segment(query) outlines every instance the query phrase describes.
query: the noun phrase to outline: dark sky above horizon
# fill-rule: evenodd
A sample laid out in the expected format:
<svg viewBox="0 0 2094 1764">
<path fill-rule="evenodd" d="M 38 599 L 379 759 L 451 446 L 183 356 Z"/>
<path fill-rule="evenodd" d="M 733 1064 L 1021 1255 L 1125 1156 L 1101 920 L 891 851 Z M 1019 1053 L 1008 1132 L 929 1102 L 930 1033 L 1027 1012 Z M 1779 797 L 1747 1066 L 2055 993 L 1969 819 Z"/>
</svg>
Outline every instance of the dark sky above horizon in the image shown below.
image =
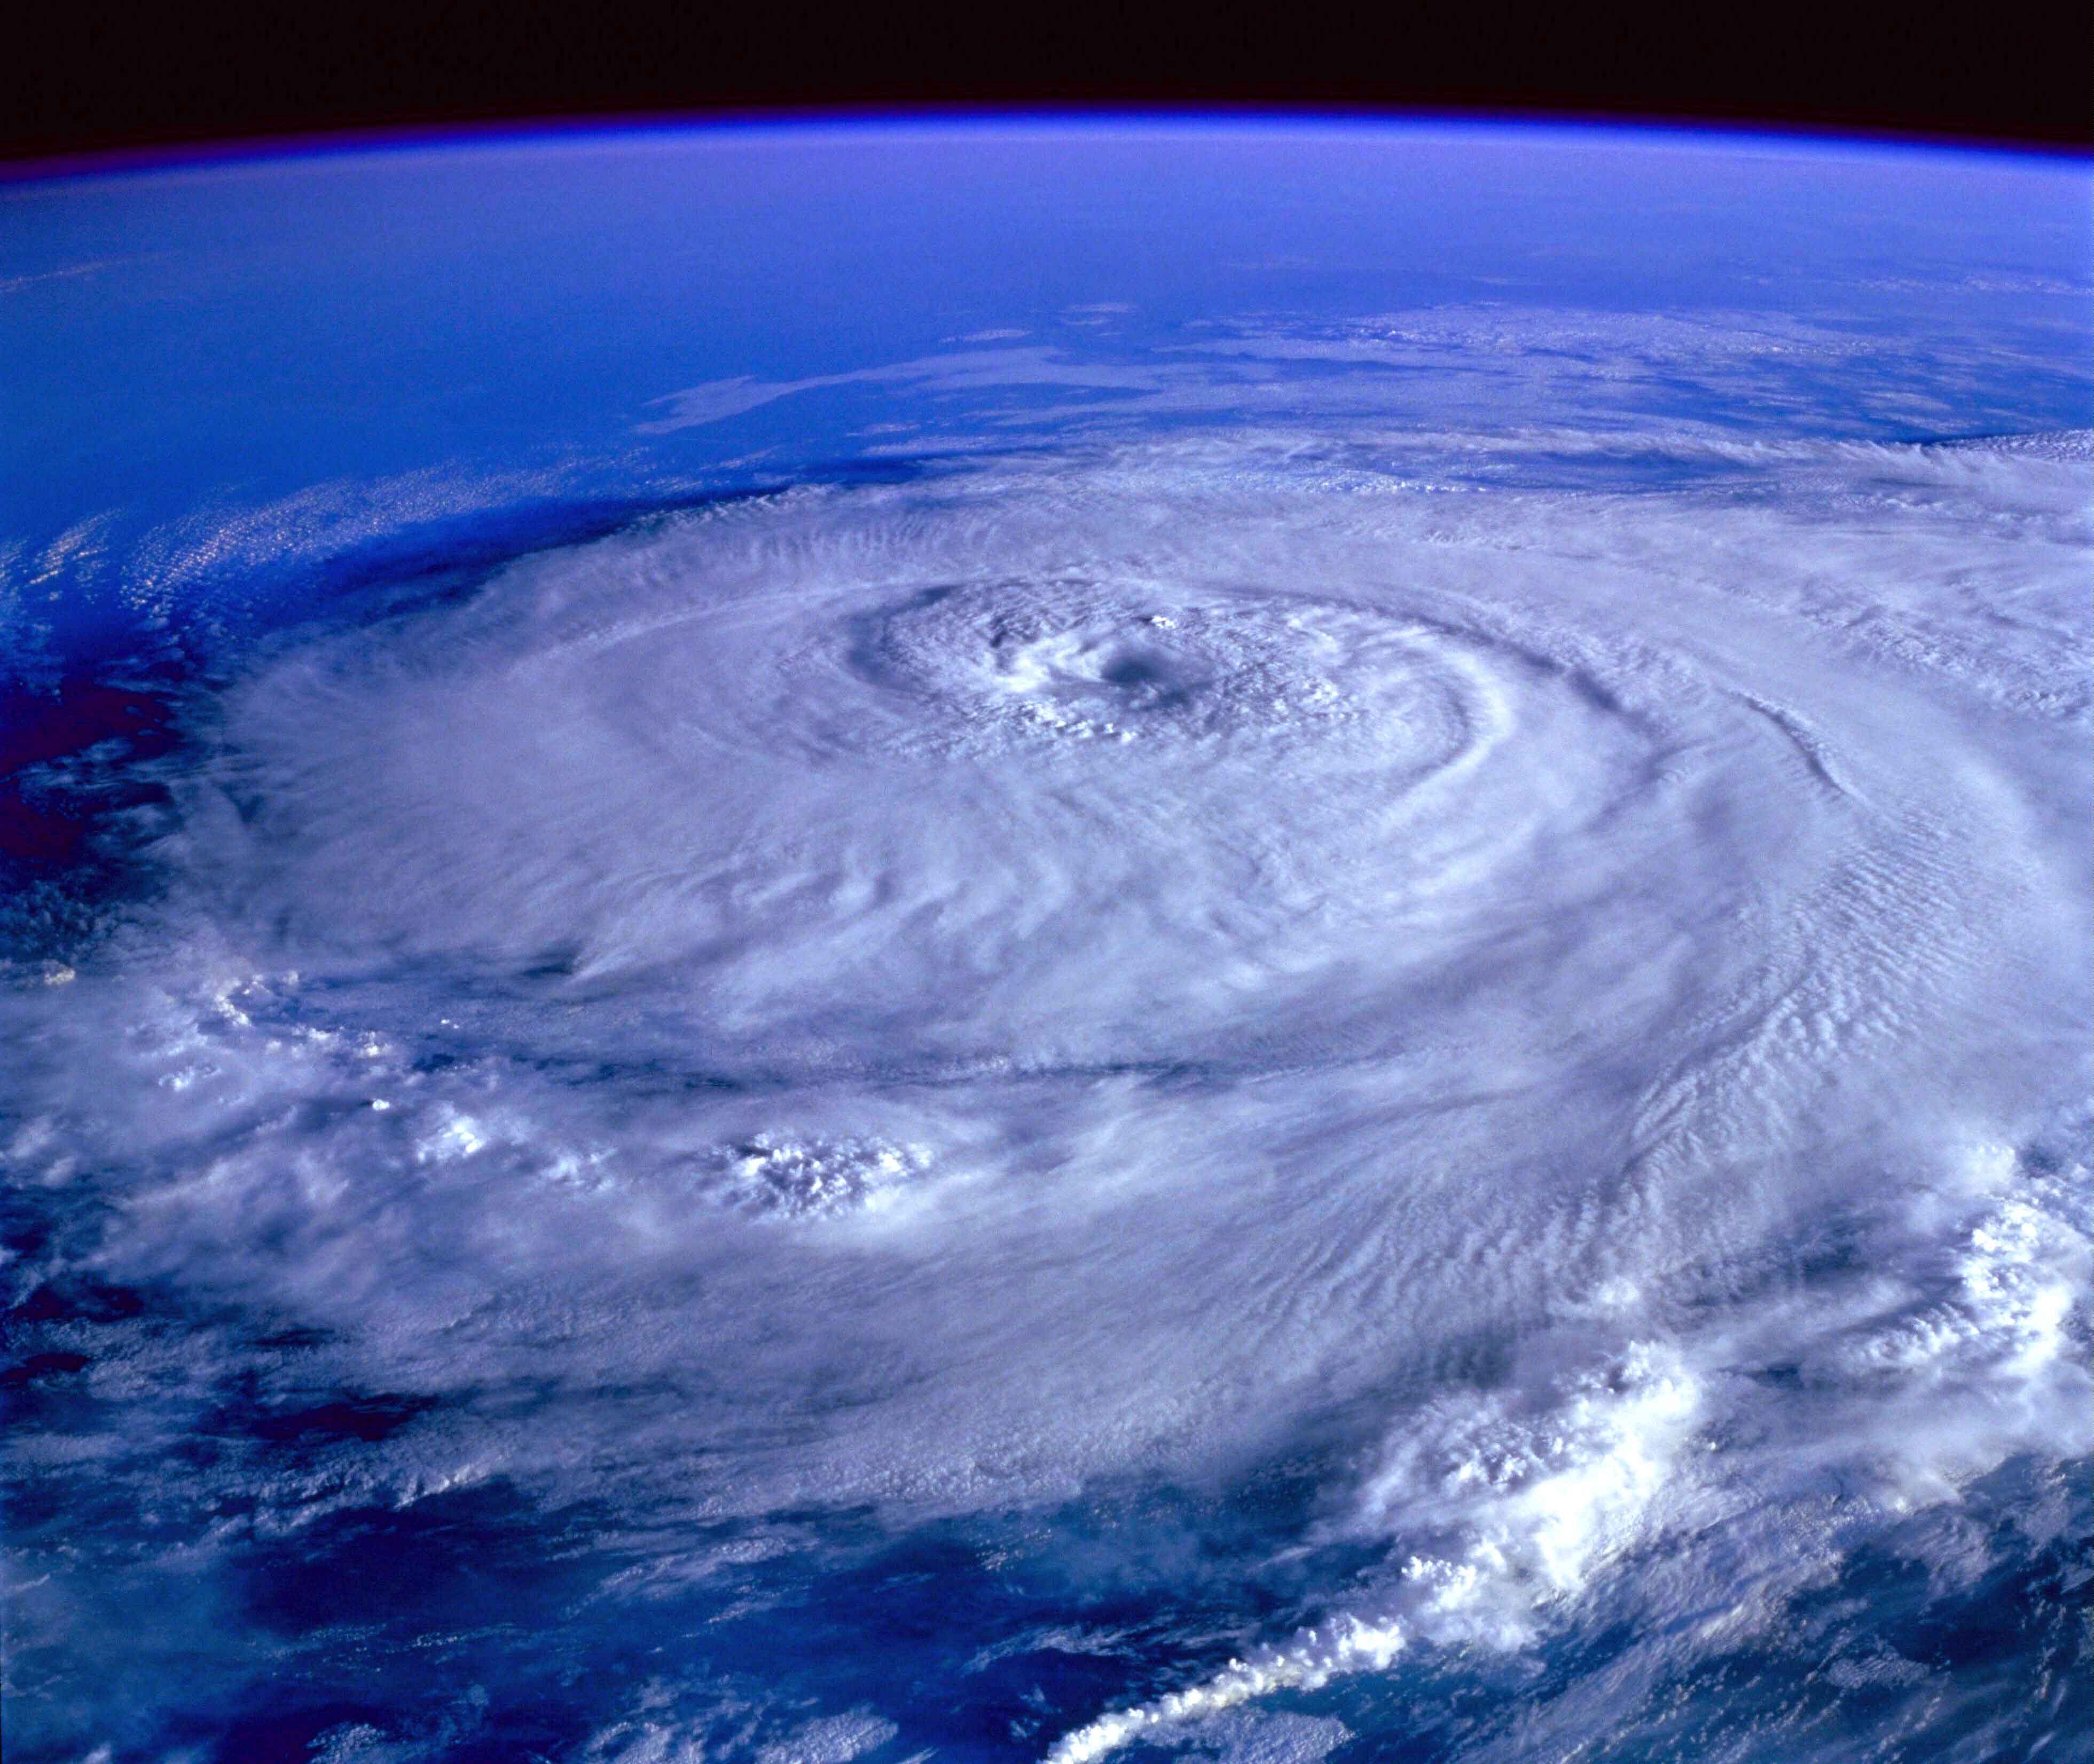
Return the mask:
<svg viewBox="0 0 2094 1764">
<path fill-rule="evenodd" d="M 1696 120 L 2084 149 L 2094 137 L 2083 69 L 2094 63 L 2094 28 L 1919 8 L 1730 11 L 1660 28 L 1626 25 L 1580 7 L 1518 20 L 1483 9 L 1373 11 L 1340 20 L 1297 12 L 1253 20 L 1152 7 L 1106 19 L 1077 9 L 979 8 L 949 15 L 778 4 L 757 8 L 576 7 L 537 1 L 431 0 L 421 6 L 287 7 L 246 0 L 174 10 L 93 1 L 42 10 L 18 29 L 0 81 L 0 157 L 22 158 L 358 128 L 657 113 L 967 106 L 1182 106 L 1261 104 Z"/>
</svg>

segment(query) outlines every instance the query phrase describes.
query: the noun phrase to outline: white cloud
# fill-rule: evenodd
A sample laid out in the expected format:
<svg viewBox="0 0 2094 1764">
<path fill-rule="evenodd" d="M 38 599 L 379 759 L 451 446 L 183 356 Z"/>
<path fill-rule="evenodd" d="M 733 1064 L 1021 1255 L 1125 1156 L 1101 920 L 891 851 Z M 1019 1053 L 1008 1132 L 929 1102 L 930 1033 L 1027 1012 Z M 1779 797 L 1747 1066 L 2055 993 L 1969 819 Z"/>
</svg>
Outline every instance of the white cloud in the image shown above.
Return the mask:
<svg viewBox="0 0 2094 1764">
<path fill-rule="evenodd" d="M 1383 1567 L 1214 1670 L 1040 1743 L 1073 1761 L 1144 1733 L 1223 1745 L 1210 1717 L 1439 1646 L 1517 1650 L 1601 1599 L 1648 1598 L 1675 1636 L 1742 1617 L 1692 1541 L 1713 1537 L 1769 1612 L 1869 1526 L 1944 1505 L 2011 1456 L 2085 1451 L 2087 1228 L 2075 1172 L 2088 938 L 2084 461 L 2072 450 L 1746 444 L 1662 433 L 1481 436 L 1279 429 L 996 462 L 925 486 L 784 494 L 526 561 L 469 599 L 272 645 L 192 718 L 151 882 L 59 988 L 23 980 L 2 995 L 12 1179 L 106 1218 L 94 1275 L 311 1338 L 302 1372 L 430 1405 L 311 1474 L 255 1479 L 237 1454 L 155 1497 L 238 1505 L 257 1533 L 502 1482 L 562 1507 L 593 1502 L 629 1528 L 868 1507 L 896 1523 L 1040 1508 L 1103 1476 L 1209 1478 L 1286 1447 L 1305 1417 L 1375 1414 L 1314 1539 L 1379 1549 Z M 284 1353 L 213 1324 L 178 1337 L 116 1320 L 124 1348 L 83 1369 L 141 1451 L 175 1441 L 221 1380 L 281 1378 Z M 871 1708 L 762 1740 L 809 1764 L 854 1758 L 900 1736 Z M 1019 350 L 903 365 L 910 382 L 1084 371 Z M 695 1757 L 698 1730 L 664 1715 L 604 1740 L 604 1756 Z M 1845 1242 L 1852 1267 L 1796 1273 L 1799 1243 Z M 1821 1523 L 1809 1490 L 1836 1475 L 1855 1500 Z M 48 1445 L 53 1469 L 95 1462 L 93 1440 Z M 395 1742 L 351 1725 L 328 1741 L 345 1755 Z"/>
</svg>

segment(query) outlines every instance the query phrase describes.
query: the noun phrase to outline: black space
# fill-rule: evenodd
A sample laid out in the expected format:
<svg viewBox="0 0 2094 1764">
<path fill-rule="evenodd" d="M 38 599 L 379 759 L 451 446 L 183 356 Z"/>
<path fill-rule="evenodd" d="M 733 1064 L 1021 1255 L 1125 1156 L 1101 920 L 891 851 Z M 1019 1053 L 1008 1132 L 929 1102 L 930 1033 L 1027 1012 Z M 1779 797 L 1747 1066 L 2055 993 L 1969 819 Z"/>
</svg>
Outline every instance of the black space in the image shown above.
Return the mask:
<svg viewBox="0 0 2094 1764">
<path fill-rule="evenodd" d="M 468 124 L 504 119 L 852 107 L 1296 106 L 1696 120 L 2083 149 L 2094 140 L 2094 11 L 2074 7 L 1820 7 L 1793 11 L 1683 5 L 1654 19 L 1569 2 L 1546 9 L 1371 3 L 1342 8 L 1124 4 L 1119 8 L 837 7 L 791 2 L 665 6 L 431 0 L 417 6 L 46 0 L 14 25 L 0 63 L 0 154 L 14 158 L 376 127 Z"/>
</svg>

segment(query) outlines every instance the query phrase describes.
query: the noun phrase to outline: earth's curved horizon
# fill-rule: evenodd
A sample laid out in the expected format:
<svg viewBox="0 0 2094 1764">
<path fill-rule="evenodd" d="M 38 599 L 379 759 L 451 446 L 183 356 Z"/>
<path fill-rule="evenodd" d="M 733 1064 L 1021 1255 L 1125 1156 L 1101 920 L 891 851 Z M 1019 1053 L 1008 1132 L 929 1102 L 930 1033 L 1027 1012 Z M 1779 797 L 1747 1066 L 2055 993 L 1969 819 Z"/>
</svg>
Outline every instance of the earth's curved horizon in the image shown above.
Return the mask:
<svg viewBox="0 0 2094 1764">
<path fill-rule="evenodd" d="M 6 1741 L 10 1760 L 301 1764 L 1405 1761 L 2094 1758 L 2089 1053 L 2094 172 L 2056 157 L 1613 127 L 1056 117 L 633 129 L 351 144 L 0 183 L 7 463 L 0 499 L 0 1168 L 6 1179 Z"/>
</svg>

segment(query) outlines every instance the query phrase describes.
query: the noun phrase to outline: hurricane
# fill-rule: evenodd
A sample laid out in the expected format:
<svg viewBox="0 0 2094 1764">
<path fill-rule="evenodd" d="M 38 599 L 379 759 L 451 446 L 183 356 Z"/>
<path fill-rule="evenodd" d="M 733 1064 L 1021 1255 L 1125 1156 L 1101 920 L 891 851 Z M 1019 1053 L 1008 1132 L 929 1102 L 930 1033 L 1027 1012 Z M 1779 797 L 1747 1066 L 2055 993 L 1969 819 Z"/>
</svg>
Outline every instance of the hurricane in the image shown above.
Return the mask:
<svg viewBox="0 0 2094 1764">
<path fill-rule="evenodd" d="M 11 1218 L 10 1724 L 34 1758 L 586 1759 L 610 1764 L 1138 1759 L 2071 1757 L 2087 1744 L 2091 1285 L 2089 436 L 2071 427 L 1958 438 L 1775 432 L 1596 412 L 1544 422 L 1394 420 L 1360 410 L 1095 423 L 911 450 L 891 470 L 635 496 L 610 517 L 482 548 L 468 570 L 399 564 L 423 502 L 215 514 L 131 540 L 129 583 L 250 584 L 200 622 L 153 600 L 108 676 L 152 712 L 24 774 L 21 802 L 91 830 L 13 894 L 0 1022 Z M 358 559 L 325 598 L 250 618 L 269 547 L 309 574 Z M 694 425 L 790 405 L 813 381 L 680 395 Z M 1037 386 L 1040 356 L 971 345 L 950 385 Z M 879 397 L 937 372 L 912 360 L 820 383 Z"/>
</svg>

